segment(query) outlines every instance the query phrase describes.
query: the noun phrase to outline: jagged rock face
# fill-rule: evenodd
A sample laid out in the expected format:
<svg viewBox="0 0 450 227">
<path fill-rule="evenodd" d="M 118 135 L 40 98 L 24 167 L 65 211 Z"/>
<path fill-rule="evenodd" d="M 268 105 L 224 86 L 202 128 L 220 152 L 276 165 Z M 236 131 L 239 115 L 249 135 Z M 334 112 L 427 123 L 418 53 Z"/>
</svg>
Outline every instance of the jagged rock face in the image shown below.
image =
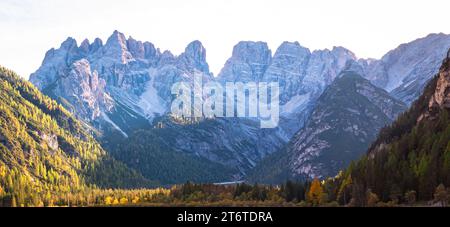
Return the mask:
<svg viewBox="0 0 450 227">
<path fill-rule="evenodd" d="M 263 42 L 257 42 L 243 41 L 234 46 L 231 58 L 228 59 L 224 67 L 219 74 L 219 80 L 226 82 L 260 82 L 265 72 L 271 61 L 272 57 L 270 49 L 268 47 L 267 43 Z"/>
<path fill-rule="evenodd" d="M 58 139 L 56 134 L 50 134 L 41 133 L 40 136 L 43 142 L 45 142 L 50 149 L 54 151 L 57 151 L 59 147 Z"/>
<path fill-rule="evenodd" d="M 69 38 L 62 43 L 59 49 L 51 49 L 46 53 L 41 67 L 34 73 L 30 75 L 30 80 L 35 86 L 41 90 L 48 87 L 52 84 L 60 77 L 65 75 L 68 71 L 68 67 L 74 59 L 78 58 L 78 50 L 77 45 L 75 39 Z"/>
<path fill-rule="evenodd" d="M 137 41 L 131 37 L 125 42 L 127 43 L 127 47 L 131 55 L 135 58 L 140 59 L 144 59 L 146 55 L 146 51 L 144 45 L 141 41 Z"/>
<path fill-rule="evenodd" d="M 102 105 L 107 109 L 109 106 L 107 94 L 104 94 L 105 85 L 105 81 L 98 77 L 97 71 L 92 71 L 89 61 L 83 58 L 89 53 L 91 49 L 95 49 L 95 45 L 91 48 L 87 40 L 83 41 L 78 49 L 75 39 L 69 38 L 63 42 L 60 48 L 56 50 L 52 49 L 48 51 L 41 67 L 35 73 L 30 76 L 30 81 L 36 85 L 40 90 L 44 91 L 49 95 L 58 99 L 63 98 L 71 104 L 67 107 L 78 113 L 81 118 L 87 120 L 93 120 L 100 115 L 100 108 Z"/>
<path fill-rule="evenodd" d="M 450 52 L 449 52 L 443 66 L 440 71 L 438 80 L 437 82 L 436 91 L 433 96 L 432 101 L 436 103 L 440 108 L 450 108 L 450 56 Z"/>
<path fill-rule="evenodd" d="M 209 70 L 209 67 L 206 61 L 206 50 L 199 41 L 193 41 L 186 47 L 184 52 L 177 58 L 168 52 L 164 53 L 160 64 L 156 70 L 152 69 L 150 74 L 152 74 L 154 78 L 152 82 L 158 96 L 167 103 L 170 103 L 172 95 L 171 94 L 171 87 L 174 83 L 181 82 L 186 82 L 193 83 L 194 75 L 201 75 L 203 84 L 204 83 L 215 80 Z M 168 104 L 166 108 L 169 108 Z"/>
<path fill-rule="evenodd" d="M 200 41 L 196 40 L 196 41 L 191 42 L 186 48 L 184 53 L 180 56 L 181 60 L 180 63 L 183 64 L 183 68 L 189 69 L 189 66 L 194 66 L 195 69 L 206 74 L 209 74 L 209 67 L 206 61 L 206 51 Z"/>
<path fill-rule="evenodd" d="M 284 42 L 277 50 L 274 55 L 273 59 L 270 65 L 267 70 L 264 74 L 263 80 L 269 82 L 274 81 L 279 82 L 280 88 L 283 92 L 280 97 L 281 103 L 285 103 L 292 97 L 298 94 L 305 93 L 305 91 L 300 91 L 302 81 L 305 76 L 305 72 L 308 65 L 309 60 L 311 53 L 309 49 L 303 47 L 297 42 L 292 43 L 290 42 Z"/>
<path fill-rule="evenodd" d="M 114 64 L 125 64 L 129 62 L 134 60 L 134 59 L 127 46 L 127 40 L 123 34 L 117 31 L 115 31 L 108 39 L 105 45 L 102 50 L 99 54 L 100 59 L 98 60 L 97 64 L 106 67 L 110 66 Z M 136 51 L 137 48 L 132 50 Z"/>
<path fill-rule="evenodd" d="M 205 81 L 211 80 L 212 76 L 209 72 L 209 68 L 206 62 L 206 51 L 199 41 L 192 42 L 187 46 L 186 51 L 177 57 L 168 52 L 161 53 L 152 43 L 138 41 L 132 38 L 126 39 L 123 33 L 114 31 L 105 44 L 98 38 L 91 44 L 85 39 L 78 47 L 75 40 L 70 38 L 65 41 L 59 49 L 48 51 L 41 67 L 30 76 L 30 80 L 41 90 L 55 98 L 66 100 L 67 107 L 71 109 L 81 118 L 96 125 L 102 129 L 105 124 L 124 132 L 130 132 L 136 128 L 130 126 L 128 121 L 137 119 L 136 126 L 149 127 L 152 119 L 167 112 L 171 98 L 171 87 L 175 82 L 184 81 L 192 81 L 194 72 L 202 75 Z"/>
<path fill-rule="evenodd" d="M 145 83 L 151 78 L 145 70 L 146 69 L 153 67 L 157 64 L 159 54 L 151 44 L 145 44 L 130 37 L 128 41 L 122 33 L 115 31 L 108 39 L 105 45 L 90 54 L 86 57 L 90 63 L 92 68 L 98 72 L 101 78 L 105 80 L 108 88 L 113 87 L 138 96 L 145 90 Z"/>
<path fill-rule="evenodd" d="M 333 81 L 336 76 L 343 68 L 348 60 L 356 60 L 355 55 L 344 48 L 336 47 L 331 50 L 325 50 L 315 51 L 311 53 L 309 49 L 303 47 L 297 42 L 284 42 L 276 51 L 273 57 L 271 57 L 271 51 L 265 42 L 251 42 L 247 41 L 238 43 L 234 48 L 232 56 L 228 59 L 218 78 L 222 83 L 229 82 L 278 82 L 280 87 L 280 110 L 281 118 L 279 130 L 277 134 L 282 135 L 286 141 L 297 131 L 303 126 L 304 120 L 308 117 L 310 110 L 314 103 L 326 87 Z"/>
<path fill-rule="evenodd" d="M 442 59 L 445 58 L 446 51 L 450 46 L 450 36 L 443 34 L 432 34 L 424 38 L 418 39 L 409 43 L 400 45 L 399 47 L 389 52 L 379 60 L 368 60 L 366 63 L 366 77 L 376 85 L 388 91 L 395 97 L 410 105 L 420 95 L 428 81 L 438 72 Z"/>
<path fill-rule="evenodd" d="M 436 86 L 434 92 L 428 102 L 428 110 L 424 113 L 419 116 L 418 121 L 425 119 L 423 118 L 433 119 L 438 112 L 442 109 L 450 109 L 450 49 L 445 60 L 444 60 L 437 76 Z"/>
<path fill-rule="evenodd" d="M 331 83 L 343 68 L 348 60 L 357 60 L 355 55 L 347 49 L 340 47 L 336 47 L 331 50 L 325 50 L 315 51 L 311 53 L 309 49 L 303 47 L 297 42 L 284 42 L 276 51 L 272 59 L 271 52 L 266 43 L 262 42 L 240 42 L 234 47 L 232 56 L 227 61 L 224 67 L 218 77 L 221 82 L 279 82 L 281 94 L 280 93 L 281 104 L 286 104 L 294 95 L 303 95 L 310 92 L 320 95 L 324 88 Z"/>
<path fill-rule="evenodd" d="M 96 119 L 100 116 L 100 107 L 102 106 L 107 110 L 111 108 L 112 103 L 109 101 L 110 97 L 105 92 L 105 82 L 102 78 L 100 80 L 96 71 L 92 72 L 89 63 L 86 59 L 76 60 L 71 66 L 69 73 L 65 76 L 60 78 L 56 81 L 56 85 L 53 91 L 57 94 L 71 94 L 62 97 L 72 105 L 73 111 L 79 113 L 79 116 L 84 117 L 84 120 L 89 121 Z"/>
</svg>

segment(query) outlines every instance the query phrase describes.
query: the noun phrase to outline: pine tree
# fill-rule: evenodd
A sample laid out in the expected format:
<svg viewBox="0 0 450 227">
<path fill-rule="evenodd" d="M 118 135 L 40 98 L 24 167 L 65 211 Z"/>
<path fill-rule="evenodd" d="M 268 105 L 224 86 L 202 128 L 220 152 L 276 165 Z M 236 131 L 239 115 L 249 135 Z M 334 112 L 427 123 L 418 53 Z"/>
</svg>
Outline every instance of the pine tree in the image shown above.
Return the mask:
<svg viewBox="0 0 450 227">
<path fill-rule="evenodd" d="M 340 204 L 344 204 L 344 205 L 348 203 L 350 199 L 350 189 L 353 182 L 351 175 L 348 175 L 344 180 L 341 185 L 339 189 L 338 196 L 338 201 L 343 203 Z"/>
</svg>

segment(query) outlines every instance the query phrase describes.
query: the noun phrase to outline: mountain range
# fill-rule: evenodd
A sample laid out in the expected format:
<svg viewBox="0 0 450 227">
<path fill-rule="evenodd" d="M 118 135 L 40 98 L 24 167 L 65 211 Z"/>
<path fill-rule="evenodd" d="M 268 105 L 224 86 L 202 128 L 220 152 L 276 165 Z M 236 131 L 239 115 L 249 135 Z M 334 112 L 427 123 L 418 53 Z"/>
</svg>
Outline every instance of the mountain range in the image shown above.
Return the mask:
<svg viewBox="0 0 450 227">
<path fill-rule="evenodd" d="M 378 129 L 391 122 L 417 98 L 427 83 L 438 70 L 450 44 L 450 35 L 433 34 L 400 46 L 379 59 L 359 59 L 350 51 L 342 47 L 312 51 L 296 42 L 284 42 L 273 54 L 265 42 L 242 41 L 235 45 L 232 54 L 216 78 L 209 70 L 205 49 L 199 41 L 190 42 L 182 54 L 176 56 L 168 51 L 161 51 L 152 43 L 138 41 L 115 30 L 104 45 L 101 39 L 95 39 L 92 43 L 86 40 L 79 45 L 70 37 L 57 49 L 52 49 L 47 52 L 40 68 L 30 76 L 30 81 L 45 94 L 56 100 L 81 120 L 92 126 L 96 137 L 113 157 L 131 167 L 150 179 L 159 167 L 150 165 L 148 157 L 155 155 L 155 163 L 168 163 L 169 171 L 187 173 L 181 177 L 162 178 L 163 183 L 177 183 L 193 178 L 202 181 L 226 181 L 243 179 L 254 168 L 270 169 L 270 165 L 259 167 L 265 163 L 283 163 L 284 172 L 304 174 L 308 176 L 329 176 L 363 153 L 374 139 Z M 177 82 L 193 82 L 194 75 L 201 75 L 203 81 L 232 82 L 278 82 L 280 86 L 280 126 L 273 129 L 260 129 L 258 121 L 250 118 L 174 119 L 170 114 L 171 86 Z M 184 165 L 172 163 L 172 157 L 181 155 Z M 344 136 L 349 139 L 344 147 L 340 138 L 332 135 Z M 127 151 L 123 146 L 131 143 L 138 146 Z M 196 170 L 205 170 L 213 173 L 202 179 L 203 173 Z M 290 161 L 266 160 L 280 156 Z M 163 145 L 157 148 L 145 141 Z M 262 180 L 272 173 L 266 173 Z M 208 171 L 216 168 L 220 171 Z M 197 177 L 190 175 L 194 171 Z M 147 140 L 140 139 L 145 135 Z"/>
</svg>

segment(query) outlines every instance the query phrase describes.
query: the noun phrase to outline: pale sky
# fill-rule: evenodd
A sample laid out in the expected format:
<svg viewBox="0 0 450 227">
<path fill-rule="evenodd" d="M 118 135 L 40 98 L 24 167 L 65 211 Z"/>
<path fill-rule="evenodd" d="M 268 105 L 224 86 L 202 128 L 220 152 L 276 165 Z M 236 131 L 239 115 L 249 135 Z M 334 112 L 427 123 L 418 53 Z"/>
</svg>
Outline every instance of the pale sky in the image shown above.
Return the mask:
<svg viewBox="0 0 450 227">
<path fill-rule="evenodd" d="M 141 41 L 150 41 L 163 50 L 169 50 L 175 54 L 180 54 L 188 43 L 194 40 L 201 40 L 207 51 L 207 60 L 215 76 L 230 56 L 234 45 L 241 40 L 264 41 L 268 43 L 273 53 L 283 41 L 296 41 L 312 50 L 344 46 L 362 58 L 379 58 L 388 51 L 403 43 L 425 36 L 430 33 L 450 33 L 450 1 L 446 0 L 313 0 L 305 1 L 291 0 L 116 0 L 0 0 L 0 64 L 17 72 L 26 78 L 39 67 L 47 50 L 53 47 L 57 48 L 69 36 L 75 38 L 79 43 L 87 37 L 92 42 L 97 36 L 104 41 L 116 30 Z"/>
</svg>

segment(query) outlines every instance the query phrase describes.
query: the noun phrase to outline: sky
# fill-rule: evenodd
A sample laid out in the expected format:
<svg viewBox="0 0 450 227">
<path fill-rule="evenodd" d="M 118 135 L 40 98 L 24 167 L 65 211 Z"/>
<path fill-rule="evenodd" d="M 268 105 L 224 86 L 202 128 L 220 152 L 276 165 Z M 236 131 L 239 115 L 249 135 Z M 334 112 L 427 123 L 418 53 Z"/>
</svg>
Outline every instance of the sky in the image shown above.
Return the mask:
<svg viewBox="0 0 450 227">
<path fill-rule="evenodd" d="M 69 36 L 75 38 L 79 43 L 87 37 L 92 42 L 97 36 L 105 41 L 115 29 L 140 41 L 149 41 L 162 50 L 168 50 L 177 55 L 184 51 L 187 44 L 194 40 L 200 40 L 206 48 L 208 61 L 211 71 L 216 75 L 230 56 L 234 45 L 240 41 L 266 41 L 273 52 L 284 41 L 296 41 L 312 50 L 342 46 L 348 48 L 361 58 L 379 58 L 387 52 L 401 44 L 423 37 L 430 33 L 450 33 L 450 1 L 446 0 L 313 0 L 306 1 L 298 0 L 121 0 L 0 0 L 0 65 L 10 68 L 26 78 L 40 66 L 47 50 L 58 47 Z"/>
</svg>

